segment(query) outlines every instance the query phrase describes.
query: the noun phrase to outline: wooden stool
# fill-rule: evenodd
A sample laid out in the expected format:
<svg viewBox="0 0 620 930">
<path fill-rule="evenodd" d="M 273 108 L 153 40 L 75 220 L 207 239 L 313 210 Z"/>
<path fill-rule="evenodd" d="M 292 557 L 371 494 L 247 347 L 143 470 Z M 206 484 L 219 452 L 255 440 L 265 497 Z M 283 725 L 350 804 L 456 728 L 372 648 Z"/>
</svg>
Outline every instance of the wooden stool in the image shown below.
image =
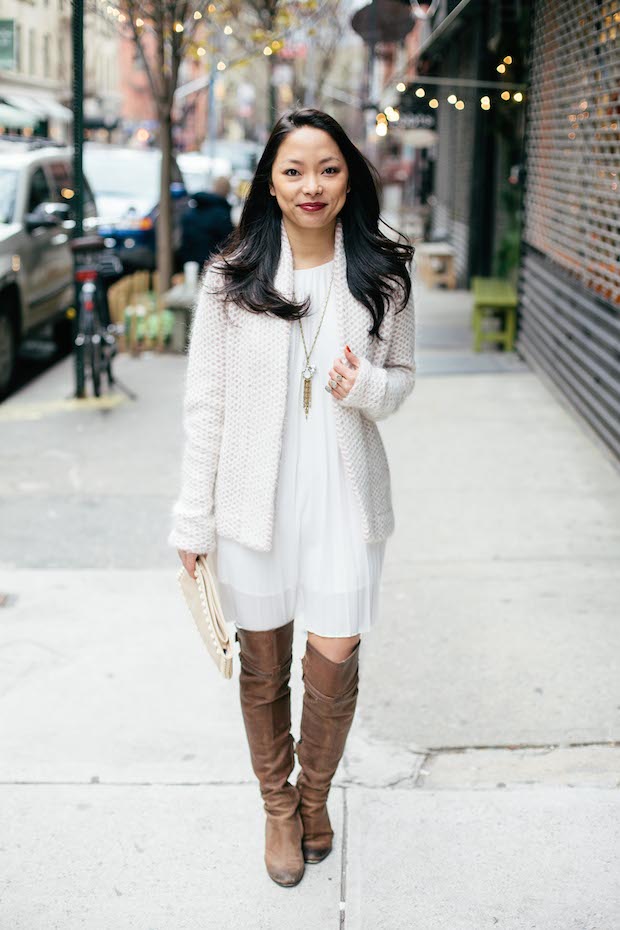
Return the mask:
<svg viewBox="0 0 620 930">
<path fill-rule="evenodd" d="M 432 288 L 439 284 L 446 284 L 449 289 L 456 289 L 455 258 L 455 249 L 447 243 L 421 243 L 416 245 L 415 255 L 418 259 L 418 266 L 421 278 L 427 286 Z"/>
<path fill-rule="evenodd" d="M 471 281 L 474 298 L 472 321 L 474 336 L 474 351 L 480 351 L 484 342 L 498 342 L 503 344 L 506 351 L 512 351 L 516 334 L 517 294 L 512 284 L 502 279 L 474 276 Z M 503 326 L 498 330 L 484 329 L 483 321 L 492 316 L 503 317 Z"/>
</svg>

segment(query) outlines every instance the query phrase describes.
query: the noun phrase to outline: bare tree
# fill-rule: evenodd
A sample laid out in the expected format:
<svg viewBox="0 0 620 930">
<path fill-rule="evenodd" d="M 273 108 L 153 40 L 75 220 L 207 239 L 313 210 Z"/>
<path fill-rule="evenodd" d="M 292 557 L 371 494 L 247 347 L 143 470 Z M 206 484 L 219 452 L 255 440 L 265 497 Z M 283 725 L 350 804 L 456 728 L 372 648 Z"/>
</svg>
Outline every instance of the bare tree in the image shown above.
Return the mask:
<svg viewBox="0 0 620 930">
<path fill-rule="evenodd" d="M 186 0 L 122 0 L 121 7 L 123 15 L 120 25 L 132 37 L 144 67 L 155 105 L 160 127 L 160 145 L 162 154 L 160 203 L 157 233 L 157 262 L 161 290 L 169 286 L 173 268 L 172 241 L 171 164 L 173 146 L 172 115 L 175 93 L 178 86 L 180 66 L 184 58 L 199 40 L 204 46 L 210 34 L 221 27 L 224 21 L 235 21 L 234 43 L 239 55 L 229 58 L 229 66 L 246 63 L 249 58 L 266 56 L 270 72 L 287 34 L 319 21 L 326 4 L 337 4 L 339 0 L 281 0 L 229 0 L 216 6 L 211 0 L 197 0 L 191 4 Z M 270 118 L 274 116 L 275 107 L 274 96 L 271 89 Z"/>
</svg>

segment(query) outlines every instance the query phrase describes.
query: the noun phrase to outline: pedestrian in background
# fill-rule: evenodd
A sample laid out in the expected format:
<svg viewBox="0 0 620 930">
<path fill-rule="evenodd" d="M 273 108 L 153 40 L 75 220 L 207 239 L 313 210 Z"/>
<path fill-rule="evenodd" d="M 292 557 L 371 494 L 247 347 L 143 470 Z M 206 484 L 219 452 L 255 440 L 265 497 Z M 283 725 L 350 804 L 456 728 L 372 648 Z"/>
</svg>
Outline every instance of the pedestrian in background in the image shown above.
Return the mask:
<svg viewBox="0 0 620 930">
<path fill-rule="evenodd" d="M 227 199 L 230 192 L 230 183 L 227 177 L 219 177 L 214 180 L 213 191 L 203 191 L 192 193 L 188 206 L 181 216 L 182 235 L 181 254 L 182 262 L 195 261 L 202 267 L 209 257 L 218 251 L 234 228 L 231 218 L 231 207 Z"/>
<path fill-rule="evenodd" d="M 376 422 L 395 412 L 415 386 L 415 318 L 410 270 L 413 246 L 386 237 L 379 227 L 378 173 L 329 114 L 307 107 L 284 114 L 274 126 L 251 183 L 238 226 L 228 246 L 205 267 L 192 325 L 184 404 L 185 437 L 181 493 L 173 508 L 173 526 L 168 538 L 191 576 L 199 553 L 212 555 L 226 619 L 234 622 L 240 649 L 240 699 L 253 768 L 259 783 L 266 814 L 265 863 L 272 880 L 292 886 L 301 880 L 305 863 L 318 863 L 331 851 L 333 833 L 326 805 L 330 786 L 343 753 L 357 703 L 361 635 L 375 624 L 386 539 L 394 530 L 389 465 Z M 308 632 L 302 662 L 304 689 L 299 741 L 291 735 L 290 683 L 294 620 Z M 289 782 L 296 750 L 301 769 L 295 785 Z"/>
</svg>

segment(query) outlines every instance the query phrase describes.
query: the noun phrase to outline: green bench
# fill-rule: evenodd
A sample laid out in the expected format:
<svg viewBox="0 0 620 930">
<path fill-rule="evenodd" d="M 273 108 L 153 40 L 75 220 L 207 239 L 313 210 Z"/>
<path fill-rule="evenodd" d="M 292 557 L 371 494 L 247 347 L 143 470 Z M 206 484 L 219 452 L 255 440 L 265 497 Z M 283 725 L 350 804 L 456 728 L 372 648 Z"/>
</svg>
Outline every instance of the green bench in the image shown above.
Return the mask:
<svg viewBox="0 0 620 930">
<path fill-rule="evenodd" d="M 516 332 L 516 320 L 518 299 L 516 290 L 513 285 L 502 279 L 475 276 L 470 280 L 474 298 L 472 321 L 474 336 L 474 350 L 477 352 L 481 350 L 483 342 L 498 342 L 503 344 L 506 351 L 513 351 Z M 503 324 L 499 330 L 485 328 L 483 324 L 488 317 L 499 317 Z"/>
</svg>

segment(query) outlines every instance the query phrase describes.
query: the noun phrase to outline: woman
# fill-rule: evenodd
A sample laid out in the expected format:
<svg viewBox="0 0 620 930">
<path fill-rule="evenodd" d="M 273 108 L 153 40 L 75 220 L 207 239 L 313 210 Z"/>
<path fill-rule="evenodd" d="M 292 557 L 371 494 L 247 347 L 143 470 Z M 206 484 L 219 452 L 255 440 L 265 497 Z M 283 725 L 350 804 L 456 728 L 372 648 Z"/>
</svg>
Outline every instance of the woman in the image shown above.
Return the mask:
<svg viewBox="0 0 620 930">
<path fill-rule="evenodd" d="M 173 527 L 168 539 L 192 576 L 197 553 L 211 553 L 226 618 L 234 623 L 240 648 L 240 699 L 253 768 L 259 783 L 266 814 L 265 864 L 272 879 L 283 886 L 299 883 L 306 863 L 320 862 L 331 851 L 333 834 L 326 802 L 354 715 L 358 691 L 358 660 L 361 637 L 375 622 L 386 539 L 394 530 L 389 467 L 376 421 L 394 413 L 414 387 L 414 306 L 409 270 L 414 247 L 392 241 L 380 233 L 376 172 L 330 115 L 309 107 L 284 114 L 275 125 L 255 173 L 237 229 L 205 268 L 192 326 L 184 404 L 185 441 L 181 493 L 173 509 Z M 304 692 L 299 741 L 291 736 L 290 679 L 294 619 L 301 620 L 308 634 L 302 663 Z M 289 782 L 296 750 L 301 769 L 295 785 Z"/>
</svg>

